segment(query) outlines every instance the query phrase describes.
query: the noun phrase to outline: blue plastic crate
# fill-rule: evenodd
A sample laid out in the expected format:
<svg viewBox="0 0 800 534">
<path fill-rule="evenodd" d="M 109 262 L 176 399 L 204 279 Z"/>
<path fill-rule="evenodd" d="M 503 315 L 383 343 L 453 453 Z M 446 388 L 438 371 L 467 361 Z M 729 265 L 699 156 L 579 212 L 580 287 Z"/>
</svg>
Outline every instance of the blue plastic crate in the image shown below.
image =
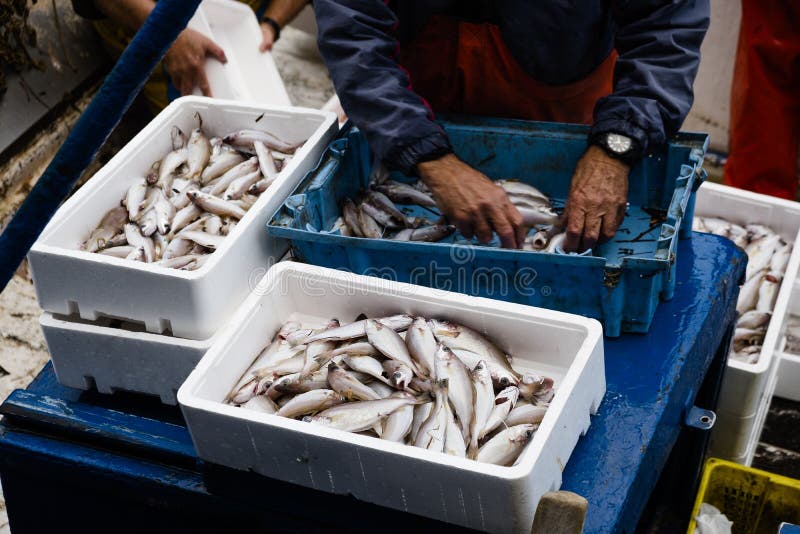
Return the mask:
<svg viewBox="0 0 800 534">
<path fill-rule="evenodd" d="M 708 140 L 705 134 L 680 133 L 662 150 L 644 159 L 630 174 L 628 215 L 613 241 L 597 246 L 591 256 L 500 249 L 495 242 L 485 247 L 456 234 L 437 243 L 407 242 L 347 237 L 331 232 L 344 197 L 355 197 L 368 183 L 374 159 L 362 134 L 352 127 L 333 142 L 315 169 L 308 174 L 266 226 L 271 235 L 288 239 L 298 260 L 308 263 L 463 293 L 579 314 L 602 320 L 606 335 L 616 337 L 622 332 L 648 332 L 658 301 L 671 299 L 674 291 L 677 238 L 690 236 L 695 191 L 704 178 L 702 163 Z M 587 126 L 480 118 L 455 118 L 442 122 L 459 157 L 494 179 L 514 178 L 535 186 L 551 197 L 556 207 L 563 207 L 576 163 L 587 147 Z M 409 215 L 432 215 L 418 206 L 401 206 Z M 391 178 L 402 181 L 412 180 L 395 172 Z"/>
</svg>

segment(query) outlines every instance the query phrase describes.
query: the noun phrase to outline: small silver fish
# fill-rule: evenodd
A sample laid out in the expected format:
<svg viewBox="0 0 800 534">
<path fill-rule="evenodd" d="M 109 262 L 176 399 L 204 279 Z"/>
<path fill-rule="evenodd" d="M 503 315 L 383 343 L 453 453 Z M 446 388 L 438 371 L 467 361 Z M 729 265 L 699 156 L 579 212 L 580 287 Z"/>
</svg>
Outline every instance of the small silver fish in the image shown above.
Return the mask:
<svg viewBox="0 0 800 534">
<path fill-rule="evenodd" d="M 392 359 L 383 361 L 382 368 L 384 369 L 385 375 L 389 377 L 390 384 L 396 388 L 402 390 L 406 390 L 414 376 L 413 370 L 406 365 L 398 361 Z"/>
<path fill-rule="evenodd" d="M 328 409 L 314 416 L 302 418 L 303 420 L 341 430 L 352 432 L 358 432 L 373 428 L 377 424 L 396 410 L 404 406 L 416 404 L 416 400 L 412 397 L 396 398 L 391 398 L 353 403 L 345 403 Z"/>
<path fill-rule="evenodd" d="M 181 238 L 189 240 L 201 246 L 215 251 L 222 243 L 224 236 L 216 235 L 205 232 L 193 230 L 185 230 L 180 233 Z"/>
<path fill-rule="evenodd" d="M 386 357 L 390 359 L 395 360 L 405 365 L 413 371 L 418 372 L 417 367 L 411 357 L 404 341 L 402 337 L 390 327 L 385 325 L 380 321 L 372 319 L 367 319 L 365 329 L 368 340 L 374 347 Z"/>
<path fill-rule="evenodd" d="M 509 427 L 524 424 L 539 424 L 543 419 L 548 408 L 544 406 L 540 406 L 531 404 L 520 405 L 518 404 L 507 416 L 505 420 L 505 425 Z"/>
<path fill-rule="evenodd" d="M 519 389 L 513 386 L 509 386 L 496 395 L 492 411 L 485 426 L 479 435 L 479 439 L 481 439 L 500 426 L 515 406 L 519 395 Z"/>
<path fill-rule="evenodd" d="M 380 225 L 365 211 L 363 205 L 358 208 L 358 217 L 359 227 L 364 237 L 378 239 L 383 237 L 384 232 Z"/>
<path fill-rule="evenodd" d="M 253 397 L 241 405 L 242 408 L 262 412 L 262 413 L 275 414 L 278 410 L 278 409 L 274 402 L 264 395 L 258 395 Z"/>
<path fill-rule="evenodd" d="M 453 234 L 455 230 L 455 226 L 451 225 L 433 225 L 417 228 L 410 228 L 402 230 L 391 239 L 399 241 L 416 241 L 433 242 L 438 241 Z"/>
<path fill-rule="evenodd" d="M 471 373 L 472 382 L 474 394 L 474 409 L 473 416 L 470 422 L 470 439 L 469 448 L 473 456 L 477 452 L 479 435 L 486 426 L 494 406 L 495 397 L 492 379 L 491 375 L 484 361 L 479 361 Z"/>
<path fill-rule="evenodd" d="M 768 325 L 771 318 L 771 312 L 764 312 L 755 310 L 751 310 L 742 314 L 742 315 L 738 320 L 736 324 L 737 327 L 752 329 L 764 328 Z"/>
<path fill-rule="evenodd" d="M 757 305 L 760 285 L 763 278 L 766 273 L 764 271 L 752 276 L 744 283 L 740 289 L 736 307 L 737 312 L 741 314 L 752 309 Z"/>
<path fill-rule="evenodd" d="M 145 261 L 148 263 L 153 262 L 155 253 L 153 241 L 148 237 L 142 235 L 138 226 L 129 223 L 125 225 L 124 229 L 126 238 L 129 244 L 137 248 L 141 248 L 143 249 Z"/>
<path fill-rule="evenodd" d="M 761 312 L 771 312 L 774 308 L 780 286 L 781 280 L 777 273 L 770 272 L 763 276 L 758 292 L 758 297 L 755 310 Z"/>
<path fill-rule="evenodd" d="M 386 418 L 381 435 L 381 439 L 402 443 L 411 430 L 413 422 L 414 412 L 415 405 L 408 404 L 399 408 L 393 412 Z M 392 398 L 397 398 L 408 399 L 405 393 L 397 392 L 392 394 Z"/>
<path fill-rule="evenodd" d="M 211 147 L 208 139 L 203 133 L 201 129 L 197 127 L 191 134 L 187 146 L 187 164 L 188 170 L 187 175 L 188 179 L 199 181 L 201 177 L 202 172 L 208 163 L 211 155 Z"/>
<path fill-rule="evenodd" d="M 352 232 L 354 236 L 359 237 L 365 237 L 365 236 L 360 227 L 358 208 L 355 205 L 351 199 L 347 198 L 343 201 L 342 210 L 342 217 L 344 218 L 345 222 Z"/>
<path fill-rule="evenodd" d="M 228 216 L 240 219 L 244 217 L 246 213 L 245 210 L 230 202 L 201 191 L 191 191 L 189 194 L 190 199 L 199 207 L 211 213 L 221 216 Z"/>
<path fill-rule="evenodd" d="M 381 399 L 376 392 L 359 381 L 349 372 L 341 368 L 333 362 L 327 365 L 328 373 L 328 382 L 333 390 L 339 393 L 349 400 L 376 400 Z"/>
<path fill-rule="evenodd" d="M 529 199 L 534 199 L 549 205 L 550 201 L 549 197 L 535 187 L 518 180 L 508 179 L 503 179 L 501 180 L 497 180 L 495 183 L 503 188 L 507 194 Z"/>
<path fill-rule="evenodd" d="M 230 184 L 235 180 L 241 177 L 252 173 L 259 170 L 257 158 L 253 157 L 236 165 L 217 178 L 208 182 L 202 189 L 202 191 L 215 196 L 223 194 Z"/>
<path fill-rule="evenodd" d="M 223 141 L 233 146 L 246 151 L 254 151 L 254 142 L 259 141 L 269 148 L 288 154 L 294 154 L 297 149 L 304 143 L 289 143 L 268 132 L 249 129 L 244 129 L 232 133 L 224 137 Z"/>
<path fill-rule="evenodd" d="M 250 188 L 253 185 L 261 179 L 261 171 L 257 170 L 235 179 L 230 184 L 226 189 L 223 195 L 224 200 L 240 200 Z"/>
<path fill-rule="evenodd" d="M 220 150 L 217 156 L 212 156 L 208 166 L 202 171 L 200 179 L 201 185 L 205 185 L 222 175 L 237 165 L 243 162 L 244 158 L 236 151 L 230 148 L 228 149 Z"/>
<path fill-rule="evenodd" d="M 384 194 L 395 203 L 408 204 L 414 204 L 426 207 L 437 207 L 436 203 L 431 196 L 407 184 L 401 183 L 392 180 L 388 180 L 382 184 L 375 186 L 376 190 Z"/>
<path fill-rule="evenodd" d="M 264 179 L 269 180 L 270 183 L 276 179 L 278 172 L 274 159 L 271 153 L 264 144 L 263 142 L 256 140 L 253 144 L 255 152 L 259 162 L 259 166 Z"/>
<path fill-rule="evenodd" d="M 454 355 L 450 349 L 443 345 L 439 345 L 435 354 L 435 373 L 438 380 L 446 380 L 448 384 L 448 397 L 454 408 L 462 429 L 462 433 L 465 440 L 470 440 L 470 423 L 473 419 L 474 407 L 474 391 L 469 369 Z"/>
<path fill-rule="evenodd" d="M 538 427 L 538 425 L 528 424 L 524 424 L 511 427 L 500 432 L 481 447 L 475 459 L 480 462 L 488 463 L 505 466 L 510 465 L 517 459 Z"/>
<path fill-rule="evenodd" d="M 446 422 L 445 437 L 443 451 L 446 454 L 459 457 L 466 457 L 466 445 L 461 428 L 456 421 L 449 403 L 445 403 L 445 408 Z"/>
<path fill-rule="evenodd" d="M 447 380 L 438 381 L 434 384 L 435 398 L 434 405 L 427 419 L 423 422 L 418 431 L 414 442 L 414 446 L 436 451 L 443 453 L 446 434 L 447 424 L 447 413 L 446 408 L 448 401 Z"/>
<path fill-rule="evenodd" d="M 303 393 L 294 397 L 285 404 L 277 411 L 277 415 L 285 417 L 293 418 L 325 410 L 336 405 L 343 403 L 345 399 L 341 394 L 329 389 L 319 389 Z"/>
<path fill-rule="evenodd" d="M 346 352 L 343 357 L 343 360 L 351 370 L 364 373 L 371 376 L 380 381 L 390 385 L 393 384 L 384 375 L 384 366 L 376 359 L 370 356 L 361 355 L 357 355 Z M 399 389 L 406 389 L 402 387 Z"/>
<path fill-rule="evenodd" d="M 174 178 L 174 174 L 180 166 L 187 162 L 188 153 L 186 148 L 180 148 L 167 154 L 160 162 L 158 173 L 158 179 L 155 185 L 167 194 L 172 187 L 172 182 Z"/>
<path fill-rule="evenodd" d="M 434 374 L 435 364 L 435 355 L 437 344 L 434 336 L 425 318 L 421 317 L 416 317 L 406 333 L 405 342 L 412 360 L 416 362 L 418 370 L 424 375 L 429 377 L 436 378 Z"/>
<path fill-rule="evenodd" d="M 148 185 L 145 179 L 135 181 L 128 190 L 126 194 L 125 204 L 128 212 L 128 218 L 131 220 L 136 220 L 147 193 L 148 191 Z"/>
<path fill-rule="evenodd" d="M 98 251 L 100 254 L 120 258 L 126 258 L 129 254 L 135 250 L 135 247 L 128 245 L 122 245 L 103 249 Z"/>
</svg>

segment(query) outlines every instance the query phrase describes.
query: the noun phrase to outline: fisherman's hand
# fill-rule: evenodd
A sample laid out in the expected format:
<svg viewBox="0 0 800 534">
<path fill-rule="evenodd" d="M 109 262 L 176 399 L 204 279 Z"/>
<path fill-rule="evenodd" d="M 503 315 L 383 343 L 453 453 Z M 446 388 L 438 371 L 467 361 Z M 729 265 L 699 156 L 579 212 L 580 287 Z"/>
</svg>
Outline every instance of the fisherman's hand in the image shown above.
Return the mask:
<svg viewBox="0 0 800 534">
<path fill-rule="evenodd" d="M 206 56 L 211 56 L 223 63 L 227 61 L 224 51 L 209 38 L 194 30 L 185 29 L 178 37 L 163 59 L 165 67 L 174 85 L 182 95 L 191 95 L 195 85 L 199 87 L 203 95 L 212 96 L 204 68 Z"/>
<path fill-rule="evenodd" d="M 579 161 L 573 176 L 566 206 L 566 236 L 563 247 L 566 252 L 579 252 L 596 247 L 596 243 L 610 240 L 614 236 L 625 215 L 627 201 L 629 166 L 622 162 L 607 155 L 600 147 L 591 146 Z"/>
<path fill-rule="evenodd" d="M 498 234 L 504 248 L 520 248 L 524 242 L 525 230 L 522 226 L 522 217 L 510 201 L 505 191 L 484 175 L 461 161 L 451 153 L 438 159 L 418 164 L 417 169 L 421 178 L 430 189 L 437 203 L 449 221 L 456 225 L 460 233 L 469 239 L 475 236 L 484 244 L 492 240 L 493 231 Z"/>
<path fill-rule="evenodd" d="M 261 22 L 260 27 L 262 35 L 262 41 L 259 47 L 259 52 L 264 52 L 272 49 L 275 39 L 275 31 L 273 27 L 265 22 Z"/>
</svg>

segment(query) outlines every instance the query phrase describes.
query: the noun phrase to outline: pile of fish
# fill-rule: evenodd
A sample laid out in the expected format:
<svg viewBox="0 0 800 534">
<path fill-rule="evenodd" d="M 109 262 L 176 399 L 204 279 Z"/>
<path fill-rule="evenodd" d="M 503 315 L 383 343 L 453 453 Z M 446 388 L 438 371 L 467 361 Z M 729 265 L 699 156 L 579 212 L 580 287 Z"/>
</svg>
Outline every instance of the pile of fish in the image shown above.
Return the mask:
<svg viewBox="0 0 800 534">
<path fill-rule="evenodd" d="M 363 317 L 343 326 L 335 319 L 320 329 L 305 328 L 297 321 L 288 321 L 257 357 L 230 393 L 227 402 L 244 408 L 297 419 L 341 430 L 358 433 L 498 465 L 513 465 L 544 417 L 554 393 L 552 379 L 531 373 L 520 374 L 509 364 L 510 357 L 479 332 L 456 323 L 406 315 L 397 315 L 374 319 Z"/>
<path fill-rule="evenodd" d="M 240 130 L 223 137 L 209 138 L 202 128 L 202 122 L 198 114 L 199 125 L 187 138 L 177 126 L 172 129 L 172 150 L 162 159 L 154 163 L 146 176 L 136 180 L 118 206 L 109 210 L 82 246 L 87 251 L 184 270 L 193 270 L 202 266 L 207 256 L 217 248 L 264 191 L 271 185 L 302 143 L 290 144 L 267 132 L 258 130 Z"/>
<path fill-rule="evenodd" d="M 341 203 L 342 215 L 333 227 L 343 235 L 354 237 L 381 238 L 402 241 L 438 241 L 455 233 L 455 227 L 447 223 L 427 186 L 421 181 L 407 183 L 390 180 L 386 172 L 376 172 L 373 176 L 368 187 L 355 199 L 347 198 Z M 524 250 L 553 252 L 563 240 L 564 236 L 559 214 L 554 210 L 550 199 L 537 188 L 516 180 L 499 180 L 494 183 L 504 188 L 511 202 L 521 214 L 524 226 L 531 229 L 523 245 Z M 435 218 L 409 215 L 409 206 L 421 206 Z"/>
<path fill-rule="evenodd" d="M 753 364 L 758 362 L 763 342 L 786 268 L 791 255 L 792 245 L 786 243 L 771 228 L 758 224 L 750 224 L 744 227 L 718 218 L 703 217 L 694 217 L 693 230 L 711 233 L 729 238 L 747 253 L 746 281 L 740 290 L 737 306 L 737 311 L 740 315 L 736 325 L 732 350 L 730 356 L 737 360 Z"/>
</svg>

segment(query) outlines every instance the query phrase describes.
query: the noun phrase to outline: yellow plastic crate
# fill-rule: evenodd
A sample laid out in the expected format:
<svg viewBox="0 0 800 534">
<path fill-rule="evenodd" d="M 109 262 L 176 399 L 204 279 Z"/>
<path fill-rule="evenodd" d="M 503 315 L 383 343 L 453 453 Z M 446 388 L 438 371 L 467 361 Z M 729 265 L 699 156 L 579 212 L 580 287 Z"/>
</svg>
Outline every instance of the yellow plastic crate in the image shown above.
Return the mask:
<svg viewBox="0 0 800 534">
<path fill-rule="evenodd" d="M 800 481 L 715 458 L 711 458 L 706 461 L 687 534 L 693 534 L 695 527 L 695 518 L 702 503 L 707 503 L 716 507 L 733 522 L 733 534 L 776 534 L 781 522 L 800 523 Z"/>
</svg>

